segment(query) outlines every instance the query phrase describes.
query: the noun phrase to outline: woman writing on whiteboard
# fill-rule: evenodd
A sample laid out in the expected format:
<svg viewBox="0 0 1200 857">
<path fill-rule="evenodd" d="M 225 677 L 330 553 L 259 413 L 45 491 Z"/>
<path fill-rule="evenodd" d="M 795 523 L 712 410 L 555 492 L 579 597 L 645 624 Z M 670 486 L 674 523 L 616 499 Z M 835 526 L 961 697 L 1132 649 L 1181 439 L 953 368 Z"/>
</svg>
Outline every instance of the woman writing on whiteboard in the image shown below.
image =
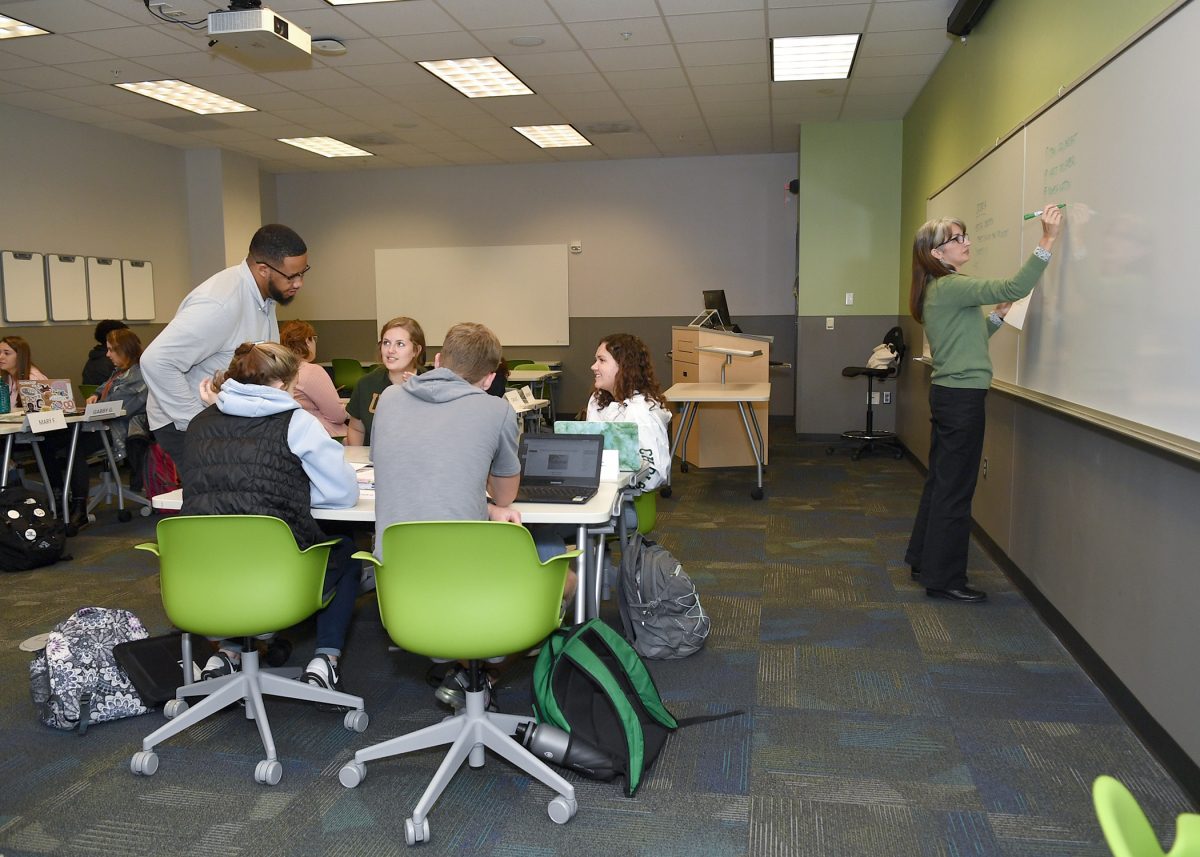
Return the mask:
<svg viewBox="0 0 1200 857">
<path fill-rule="evenodd" d="M 1062 226 L 1062 210 L 1049 206 L 1041 216 L 1042 236 L 1032 255 L 1010 280 L 977 279 L 958 272 L 970 259 L 971 246 L 962 220 L 944 218 L 927 222 L 918 231 L 914 240 L 910 309 L 914 319 L 924 325 L 933 363 L 930 392 L 931 436 L 928 472 L 905 560 L 911 566 L 913 579 L 925 584 L 927 595 L 973 604 L 986 600 L 986 593 L 968 586 L 966 567 L 971 524 L 971 507 L 982 450 L 985 424 L 985 397 L 993 375 L 987 339 L 999 329 L 1011 302 L 1030 294 L 1051 258 L 1051 250 Z M 999 304 L 986 319 L 980 310 L 984 305 Z"/>
</svg>

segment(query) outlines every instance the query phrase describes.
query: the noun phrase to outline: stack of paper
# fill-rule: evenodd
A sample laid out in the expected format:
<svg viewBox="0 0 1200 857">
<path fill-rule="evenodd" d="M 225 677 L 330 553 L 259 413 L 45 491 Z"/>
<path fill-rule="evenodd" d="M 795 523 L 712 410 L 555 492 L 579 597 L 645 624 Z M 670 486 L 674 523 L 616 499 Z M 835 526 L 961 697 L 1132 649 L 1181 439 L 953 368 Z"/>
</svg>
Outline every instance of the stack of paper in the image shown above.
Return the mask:
<svg viewBox="0 0 1200 857">
<path fill-rule="evenodd" d="M 355 465 L 355 474 L 359 489 L 359 493 L 361 497 L 374 497 L 374 470 L 373 465 L 367 464 Z"/>
</svg>

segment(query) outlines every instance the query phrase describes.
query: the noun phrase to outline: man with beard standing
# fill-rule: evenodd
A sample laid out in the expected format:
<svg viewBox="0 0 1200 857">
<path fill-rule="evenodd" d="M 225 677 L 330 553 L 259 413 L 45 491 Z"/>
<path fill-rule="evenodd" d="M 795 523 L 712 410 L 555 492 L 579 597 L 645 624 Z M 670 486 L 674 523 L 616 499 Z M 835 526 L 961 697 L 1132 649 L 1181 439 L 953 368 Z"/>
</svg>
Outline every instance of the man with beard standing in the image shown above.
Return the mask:
<svg viewBox="0 0 1200 857">
<path fill-rule="evenodd" d="M 197 391 L 201 382 L 226 369 L 236 348 L 244 342 L 278 341 L 277 304 L 288 305 L 299 292 L 308 269 L 306 244 L 295 231 L 281 224 L 267 224 L 254 233 L 245 261 L 215 274 L 188 294 L 170 323 L 143 352 L 140 365 L 149 390 L 147 412 L 153 436 L 175 462 L 185 486 L 187 482 L 187 463 L 184 459 L 184 434 L 191 419 L 205 407 Z"/>
</svg>

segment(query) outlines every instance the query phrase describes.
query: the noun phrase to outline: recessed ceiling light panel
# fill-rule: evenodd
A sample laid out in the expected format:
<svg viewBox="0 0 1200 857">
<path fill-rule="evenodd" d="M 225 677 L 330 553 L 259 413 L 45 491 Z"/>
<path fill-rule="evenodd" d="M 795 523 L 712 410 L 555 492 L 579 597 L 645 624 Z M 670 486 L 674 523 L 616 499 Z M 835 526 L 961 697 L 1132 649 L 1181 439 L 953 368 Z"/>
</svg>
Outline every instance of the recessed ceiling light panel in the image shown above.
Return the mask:
<svg viewBox="0 0 1200 857">
<path fill-rule="evenodd" d="M 773 80 L 777 82 L 799 80 L 844 79 L 849 76 L 861 34 L 772 38 L 772 53 Z"/>
<path fill-rule="evenodd" d="M 591 146 L 591 142 L 581 135 L 572 125 L 566 124 L 556 125 L 524 126 L 513 126 L 514 130 L 521 134 L 537 145 L 542 148 L 576 147 Z"/>
<path fill-rule="evenodd" d="M 417 64 L 465 95 L 472 98 L 509 96 L 534 94 L 532 90 L 494 57 L 481 57 L 448 60 L 422 61 Z"/>
<path fill-rule="evenodd" d="M 300 138 L 279 138 L 277 141 L 327 157 L 358 157 L 373 156 L 373 153 L 364 150 L 348 144 L 334 138 L 322 136 Z"/>
<path fill-rule="evenodd" d="M 248 112 L 254 112 L 256 109 L 179 80 L 163 80 L 147 81 L 113 84 L 114 86 L 199 114 L 214 114 Z"/>
<path fill-rule="evenodd" d="M 0 39 L 7 39 L 49 34 L 50 32 L 16 19 L 0 14 Z"/>
</svg>

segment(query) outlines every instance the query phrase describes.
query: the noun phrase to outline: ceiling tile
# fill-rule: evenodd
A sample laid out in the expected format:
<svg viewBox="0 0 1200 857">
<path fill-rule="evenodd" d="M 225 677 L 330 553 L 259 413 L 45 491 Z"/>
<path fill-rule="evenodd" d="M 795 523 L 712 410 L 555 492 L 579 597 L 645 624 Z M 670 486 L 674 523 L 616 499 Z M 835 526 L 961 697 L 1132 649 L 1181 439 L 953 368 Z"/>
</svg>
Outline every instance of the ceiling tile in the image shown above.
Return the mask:
<svg viewBox="0 0 1200 857">
<path fill-rule="evenodd" d="M 659 13 L 655 0 L 585 0 L 547 0 L 548 4 L 564 22 L 596 21 L 640 17 L 658 17 Z"/>
<path fill-rule="evenodd" d="M 166 54 L 139 58 L 138 65 L 145 68 L 153 69 L 155 73 L 144 79 L 167 78 L 189 80 L 220 75 L 244 75 L 248 74 L 244 67 L 226 59 L 214 52 L 205 50 L 184 53 Z M 117 61 L 115 65 L 124 69 L 130 61 Z M 101 65 L 99 62 L 90 65 Z"/>
<path fill-rule="evenodd" d="M 769 46 L 765 40 L 733 40 L 713 42 L 684 44 L 678 46 L 678 52 L 685 67 L 698 66 L 753 63 L 769 61 L 770 55 Z"/>
<path fill-rule="evenodd" d="M 869 77 L 857 77 L 851 80 L 848 91 L 850 95 L 883 95 L 900 93 L 915 95 L 924 85 L 928 78 L 924 75 L 911 75 L 907 76 Z"/>
<path fill-rule="evenodd" d="M 194 45 L 194 40 L 190 45 L 186 38 L 176 38 L 174 34 L 162 31 L 155 27 L 144 26 L 101 30 L 77 33 L 73 37 L 79 41 L 119 57 L 129 57 L 136 58 L 167 54 L 177 54 Z"/>
<path fill-rule="evenodd" d="M 925 54 L 884 57 L 864 57 L 856 60 L 852 75 L 859 77 L 898 76 L 921 75 L 929 77 L 943 57 L 939 54 Z"/>
<path fill-rule="evenodd" d="M 938 29 L 944 30 L 949 12 L 953 7 L 952 3 L 948 9 L 946 0 L 899 0 L 895 2 L 877 3 L 871 16 L 869 28 L 871 32 L 881 32 L 903 30 Z"/>
<path fill-rule="evenodd" d="M 598 68 L 603 71 L 656 68 L 673 68 L 679 66 L 679 60 L 673 48 L 669 46 L 650 46 L 636 47 L 604 48 L 589 51 L 588 55 Z"/>
<path fill-rule="evenodd" d="M 619 91 L 642 89 L 658 89 L 672 87 L 686 87 L 689 82 L 680 68 L 661 68 L 659 69 L 641 69 L 626 71 L 615 71 L 607 72 L 605 76 L 612 86 Z"/>
<path fill-rule="evenodd" d="M 770 92 L 769 86 L 765 82 L 758 84 L 735 84 L 720 86 L 696 86 L 694 89 L 697 101 L 702 105 L 709 102 L 742 100 L 763 101 L 769 100 Z"/>
<path fill-rule="evenodd" d="M 576 50 L 579 46 L 573 36 L 563 25 L 546 25 L 480 30 L 475 30 L 475 36 L 484 46 L 490 55 L 514 55 L 521 56 L 526 54 Z M 509 40 L 522 37 L 542 38 L 545 42 L 541 45 L 530 47 L 513 46 Z"/>
<path fill-rule="evenodd" d="M 481 29 L 557 23 L 556 15 L 543 0 L 504 0 L 500 2 L 493 0 L 440 0 L 440 4 L 451 16 L 465 27 L 473 30 Z"/>
<path fill-rule="evenodd" d="M 346 48 L 346 54 L 339 56 L 334 56 L 314 53 L 319 63 L 335 68 L 349 67 L 383 63 L 397 63 L 407 61 L 405 57 L 379 39 L 365 38 L 363 39 L 339 39 Z"/>
<path fill-rule="evenodd" d="M 682 15 L 739 10 L 761 10 L 763 6 L 762 0 L 658 0 L 664 15 Z"/>
<path fill-rule="evenodd" d="M 9 54 L 35 63 L 56 64 L 111 59 L 115 58 L 112 53 L 91 46 L 68 36 L 48 35 L 0 42 L 0 54 Z M 181 48 L 176 45 L 176 52 Z"/>
<path fill-rule="evenodd" d="M 59 89 L 87 84 L 89 78 L 62 70 L 58 67 L 52 66 L 40 65 L 23 68 L 0 70 L 0 80 L 26 88 L 36 90 Z"/>
<path fill-rule="evenodd" d="M 142 5 L 124 4 L 131 14 L 127 16 L 87 2 L 47 2 L 43 0 L 31 0 L 31 2 L 4 3 L 0 11 L 9 16 L 57 34 L 67 34 L 84 31 L 112 28 L 128 27 L 134 24 L 148 22 L 149 14 Z"/>
<path fill-rule="evenodd" d="M 570 24 L 569 29 L 582 47 L 588 49 L 614 47 L 670 44 L 671 38 L 661 18 L 632 18 L 596 22 L 583 22 Z"/>
<path fill-rule="evenodd" d="M 706 85 L 752 83 L 767 83 L 770 79 L 770 66 L 765 63 L 735 64 L 712 66 L 696 66 L 687 68 L 687 76 L 693 85 Z"/>
<path fill-rule="evenodd" d="M 886 32 L 869 32 L 864 35 L 859 48 L 859 56 L 889 56 L 909 54 L 940 54 L 948 50 L 955 38 L 943 29 L 934 30 L 913 30 Z"/>
<path fill-rule="evenodd" d="M 676 104 L 695 105 L 695 97 L 691 89 L 686 87 L 642 90 L 634 90 L 622 93 L 622 100 L 631 107 L 638 106 L 652 106 Z"/>
<path fill-rule="evenodd" d="M 848 5 L 781 9 L 773 9 L 768 11 L 768 37 L 778 37 L 859 33 L 864 31 L 871 6 L 867 4 L 852 4 Z"/>
<path fill-rule="evenodd" d="M 27 91 L 20 91 L 0 94 L 0 102 L 35 111 L 41 111 L 53 109 L 63 109 L 80 106 L 74 102 L 51 93 Z"/>
<path fill-rule="evenodd" d="M 381 41 L 407 59 L 414 62 L 441 59 L 457 59 L 487 55 L 487 49 L 472 34 L 462 31 L 417 35 L 399 35 L 382 38 Z"/>
<path fill-rule="evenodd" d="M 761 40 L 765 37 L 766 21 L 763 11 L 743 11 L 706 14 L 670 16 L 665 20 L 675 41 L 679 43 L 729 41 L 746 39 Z"/>
<path fill-rule="evenodd" d="M 263 75 L 268 79 L 288 88 L 304 91 L 314 89 L 333 89 L 342 88 L 352 85 L 351 79 L 337 70 L 325 68 L 313 68 L 300 71 L 269 72 Z"/>
<path fill-rule="evenodd" d="M 339 12 L 363 30 L 376 37 L 407 36 L 415 34 L 462 31 L 463 27 L 433 2 L 395 2 L 366 4 L 352 7 L 342 7 Z"/>
<path fill-rule="evenodd" d="M 597 72 L 581 74 L 547 75 L 526 75 L 522 77 L 529 87 L 542 94 L 605 91 L 611 89 L 604 76 Z"/>
<path fill-rule="evenodd" d="M 527 75 L 568 74 L 578 74 L 596 71 L 596 67 L 583 51 L 568 51 L 541 54 L 513 55 L 505 55 L 504 60 L 505 65 L 522 79 Z"/>
<path fill-rule="evenodd" d="M 902 119 L 915 97 L 911 95 L 865 95 L 861 96 L 847 96 L 839 118 L 843 120 L 891 120 Z"/>
</svg>

